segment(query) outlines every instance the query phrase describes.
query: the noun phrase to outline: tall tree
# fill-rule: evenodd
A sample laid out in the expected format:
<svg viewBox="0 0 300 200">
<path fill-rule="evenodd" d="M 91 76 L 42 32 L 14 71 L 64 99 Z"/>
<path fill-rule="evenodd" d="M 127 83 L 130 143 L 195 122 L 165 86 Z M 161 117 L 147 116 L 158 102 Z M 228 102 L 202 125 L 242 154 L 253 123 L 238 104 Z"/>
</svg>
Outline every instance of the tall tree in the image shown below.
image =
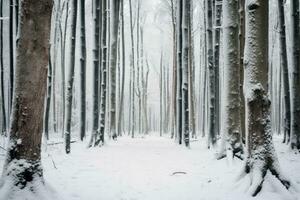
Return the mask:
<svg viewBox="0 0 300 200">
<path fill-rule="evenodd" d="M 208 134 L 209 141 L 209 145 L 208 143 L 209 147 L 211 143 L 213 146 L 216 142 L 216 131 L 215 133 L 216 127 L 216 100 L 215 102 L 216 96 L 216 80 L 215 76 L 216 76 L 215 68 L 213 58 L 213 5 L 212 0 L 206 0 L 207 28 L 206 26 L 207 34 L 207 41 L 206 39 L 207 45 L 207 60 L 208 64 L 209 80 L 209 94 L 210 98 L 209 105 L 209 136 Z"/>
<path fill-rule="evenodd" d="M 85 0 L 80 0 L 80 21 L 81 29 L 80 27 L 81 49 L 80 69 L 80 86 L 81 88 L 80 93 L 81 97 L 80 104 L 80 139 L 83 140 L 86 135 L 86 86 L 86 45 L 85 16 Z"/>
<path fill-rule="evenodd" d="M 133 0 L 129 0 L 130 21 L 130 27 L 131 33 L 130 31 L 131 37 L 131 66 L 132 72 L 131 83 L 132 81 L 131 88 L 131 103 L 130 101 L 131 107 L 131 120 L 130 118 L 131 124 L 131 135 L 133 139 L 135 135 L 135 60 L 134 41 L 134 37 L 133 28 L 134 30 L 133 20 L 132 1 Z"/>
<path fill-rule="evenodd" d="M 116 82 L 117 64 L 118 44 L 118 36 L 119 18 L 120 4 L 120 0 L 113 0 L 111 4 L 112 25 L 111 38 L 111 49 L 110 55 L 111 53 L 110 60 L 110 102 L 110 127 L 111 135 L 113 139 L 116 139 L 117 135 L 116 124 L 116 90 L 117 80 Z"/>
<path fill-rule="evenodd" d="M 297 0 L 292 0 L 290 5 L 292 10 L 292 21 L 291 19 L 292 29 L 293 56 L 292 79 L 292 83 L 291 87 L 292 91 L 292 101 L 291 105 L 292 105 L 291 135 L 291 147 L 292 149 L 296 149 L 300 151 L 300 123 L 299 125 L 300 119 L 300 92 L 299 94 L 300 88 L 300 33 L 300 28 L 299 1 Z"/>
<path fill-rule="evenodd" d="M 189 119 L 189 74 L 190 56 L 191 52 L 190 45 L 191 40 L 190 36 L 191 10 L 190 5 L 191 7 L 191 0 L 188 1 L 183 1 L 182 30 L 183 39 L 182 40 L 182 87 L 182 120 L 183 126 L 182 124 L 183 131 L 182 129 L 185 144 L 188 148 L 190 144 L 189 128 L 190 126 Z"/>
<path fill-rule="evenodd" d="M 247 155 L 248 155 L 244 171 L 245 174 L 250 174 L 252 182 L 249 191 L 253 196 L 257 195 L 261 189 L 266 175 L 269 170 L 273 175 L 277 177 L 286 188 L 289 188 L 290 184 L 280 173 L 279 162 L 276 156 L 272 138 L 270 115 L 270 108 L 271 104 L 268 93 L 268 26 L 269 2 L 264 0 L 246 0 L 246 15 L 245 68 L 245 95 L 247 111 L 246 115 L 247 117 L 247 137 Z"/>
<path fill-rule="evenodd" d="M 119 109 L 118 114 L 119 112 L 118 121 L 118 133 L 120 136 L 121 132 L 122 121 L 124 117 L 123 112 L 124 114 L 124 95 L 125 77 L 125 67 L 126 63 L 125 53 L 125 31 L 124 12 L 124 0 L 121 0 L 120 12 L 121 24 L 121 30 L 122 52 L 122 68 L 121 93 L 119 105 Z"/>
<path fill-rule="evenodd" d="M 108 60 L 108 37 L 107 33 L 108 25 L 108 7 L 107 2 L 108 1 L 104 0 L 102 2 L 102 29 L 101 27 L 102 32 L 101 34 L 102 42 L 101 46 L 102 50 L 101 49 L 102 57 L 102 67 L 101 88 L 101 96 L 100 103 L 101 101 L 100 110 L 100 137 L 98 141 L 96 141 L 96 145 L 103 145 L 104 143 L 105 126 L 106 116 L 106 110 L 107 84 L 107 80 Z"/>
<path fill-rule="evenodd" d="M 12 107 L 13 96 L 14 78 L 14 49 L 15 45 L 14 38 L 15 37 L 14 30 L 14 0 L 10 0 L 9 3 L 9 54 L 10 72 L 10 80 L 9 99 L 9 115 L 10 115 Z"/>
<path fill-rule="evenodd" d="M 90 142 L 89 146 L 96 146 L 100 142 L 99 121 L 99 97 L 100 75 L 100 70 L 99 70 L 101 65 L 100 56 L 100 34 L 100 15 L 102 15 L 101 7 L 100 3 L 102 2 L 99 0 L 95 0 L 94 3 L 93 7 L 94 9 L 93 13 L 94 13 L 93 19 L 94 25 L 94 38 L 93 61 L 94 66 L 93 67 L 93 74 L 94 78 L 93 83 L 93 111 L 92 120 L 93 118 L 92 125 L 92 133 Z"/>
<path fill-rule="evenodd" d="M 77 8 L 78 4 L 77 0 L 72 0 L 72 7 L 71 32 L 71 45 L 69 67 L 69 72 L 67 85 L 66 104 L 66 108 L 65 129 L 65 149 L 66 153 L 70 153 L 71 149 L 70 145 L 71 143 L 71 129 L 72 113 L 73 93 L 74 78 L 75 66 L 75 55 L 76 35 L 77 15 Z"/>
<path fill-rule="evenodd" d="M 290 133 L 291 118 L 290 103 L 290 93 L 289 80 L 288 63 L 287 54 L 286 33 L 286 27 L 284 11 L 284 1 L 282 0 L 278 0 L 278 8 L 279 22 L 280 46 L 279 50 L 281 59 L 280 58 L 280 63 L 283 74 L 284 97 L 284 103 L 285 107 L 284 116 L 284 132 L 285 138 L 284 136 L 284 141 L 289 141 Z"/>
<path fill-rule="evenodd" d="M 176 119 L 177 126 L 176 130 L 179 144 L 182 144 L 182 129 L 183 131 L 182 122 L 182 74 L 182 42 L 183 38 L 182 33 L 182 17 L 183 13 L 182 12 L 183 4 L 183 0 L 177 0 L 177 26 L 177 74 L 177 109 L 176 107 L 177 113 L 176 112 L 177 121 Z"/>
<path fill-rule="evenodd" d="M 239 75 L 240 71 L 239 48 L 239 3 L 235 0 L 227 0 L 223 2 L 223 15 L 224 23 L 223 25 L 224 49 L 230 49 L 230 51 L 224 51 L 224 64 L 225 76 L 224 81 L 225 87 L 225 91 L 224 112 L 226 113 L 224 121 L 225 121 L 225 127 L 222 139 L 223 141 L 220 158 L 227 155 L 228 152 L 233 156 L 240 152 L 242 152 L 243 148 L 241 140 L 241 135 L 240 100 L 241 93 L 240 90 L 240 77 Z"/>
<path fill-rule="evenodd" d="M 5 97 L 4 76 L 4 65 L 3 58 L 4 60 L 3 53 L 3 20 L 0 20 L 0 68 L 0 78 L 1 84 L 0 82 L 1 88 L 1 108 L 2 114 L 1 112 L 2 119 L 2 123 L 1 127 L 2 127 L 1 133 L 2 135 L 6 135 L 7 129 L 6 110 L 5 103 Z M 3 16 L 3 0 L 0 0 L 0 18 L 4 17 Z"/>
<path fill-rule="evenodd" d="M 31 0 L 23 0 L 21 5 L 20 14 L 20 18 L 19 37 L 16 52 L 17 52 L 16 67 L 15 91 L 13 101 L 13 109 L 10 127 L 9 148 L 7 153 L 7 157 L 3 172 L 3 180 L 6 188 L 12 188 L 12 192 L 16 191 L 14 187 L 21 189 L 30 186 L 30 191 L 34 192 L 37 186 L 35 183 L 39 182 L 43 184 L 43 172 L 41 164 L 41 145 L 43 122 L 43 113 L 47 79 L 47 68 L 49 57 L 49 51 L 50 23 L 52 7 L 52 0 L 43 0 L 39 1 Z"/>
</svg>

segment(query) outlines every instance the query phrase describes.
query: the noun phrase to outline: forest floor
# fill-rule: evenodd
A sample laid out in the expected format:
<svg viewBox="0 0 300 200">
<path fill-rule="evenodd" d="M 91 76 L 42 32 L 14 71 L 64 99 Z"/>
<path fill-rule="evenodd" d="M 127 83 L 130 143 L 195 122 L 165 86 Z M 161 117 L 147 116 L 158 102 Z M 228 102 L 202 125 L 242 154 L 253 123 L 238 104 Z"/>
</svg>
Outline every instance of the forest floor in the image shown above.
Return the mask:
<svg viewBox="0 0 300 200">
<path fill-rule="evenodd" d="M 245 178 L 239 181 L 237 179 L 244 163 L 237 159 L 233 160 L 225 159 L 218 161 L 214 158 L 216 150 L 208 150 L 205 139 L 201 138 L 197 141 L 192 141 L 190 149 L 177 145 L 172 139 L 153 136 L 148 136 L 144 138 L 136 138 L 122 137 L 115 141 L 109 141 L 104 147 L 87 149 L 85 143 L 77 142 L 72 145 L 72 151 L 70 155 L 65 155 L 63 145 L 52 145 L 43 150 L 43 164 L 46 183 L 57 192 L 61 199 L 68 200 L 187 200 L 240 200 L 253 199 L 247 192 L 247 188 L 251 179 Z M 280 161 L 282 170 L 292 181 L 294 188 L 288 191 L 272 176 L 268 174 L 261 193 L 254 199 L 267 200 L 300 200 L 300 191 L 295 188 L 300 188 L 300 154 L 296 155 L 289 151 L 286 145 L 281 144 L 279 138 L 275 139 L 276 148 Z M 4 164 L 2 158 L 0 164 Z"/>
</svg>

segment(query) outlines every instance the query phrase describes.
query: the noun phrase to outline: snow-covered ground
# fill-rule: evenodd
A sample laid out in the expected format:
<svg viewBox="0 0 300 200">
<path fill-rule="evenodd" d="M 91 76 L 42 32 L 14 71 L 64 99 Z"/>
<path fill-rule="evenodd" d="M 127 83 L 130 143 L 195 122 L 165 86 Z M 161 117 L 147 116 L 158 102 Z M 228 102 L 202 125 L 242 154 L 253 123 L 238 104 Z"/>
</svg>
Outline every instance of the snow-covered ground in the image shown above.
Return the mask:
<svg viewBox="0 0 300 200">
<path fill-rule="evenodd" d="M 72 152 L 69 156 L 65 154 L 62 144 L 49 146 L 43 153 L 43 163 L 46 182 L 65 200 L 218 200 L 235 200 L 253 199 L 247 192 L 247 186 L 249 181 L 246 177 L 240 181 L 236 179 L 242 168 L 243 162 L 236 160 L 230 161 L 226 159 L 218 161 L 214 158 L 215 150 L 207 150 L 205 139 L 192 142 L 190 149 L 177 145 L 171 139 L 152 136 L 133 139 L 126 137 L 119 138 L 118 141 L 110 141 L 104 147 L 87 149 L 86 144 L 79 142 L 72 144 Z M 275 139 L 282 169 L 292 181 L 294 186 L 290 191 L 286 191 L 277 180 L 268 174 L 261 193 L 254 199 L 274 200 L 300 200 L 300 193 L 294 188 L 300 188 L 300 162 L 299 155 L 292 154 L 285 145 L 280 144 L 279 139 Z M 4 164 L 2 156 L 0 164 Z"/>
</svg>

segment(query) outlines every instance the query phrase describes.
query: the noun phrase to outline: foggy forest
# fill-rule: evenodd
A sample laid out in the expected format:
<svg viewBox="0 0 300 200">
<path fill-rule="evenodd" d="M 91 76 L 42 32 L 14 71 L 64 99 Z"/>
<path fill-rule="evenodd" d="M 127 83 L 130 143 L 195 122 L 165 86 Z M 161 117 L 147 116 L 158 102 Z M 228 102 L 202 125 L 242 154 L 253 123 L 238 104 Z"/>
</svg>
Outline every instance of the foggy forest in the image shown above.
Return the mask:
<svg viewBox="0 0 300 200">
<path fill-rule="evenodd" d="M 0 0 L 0 196 L 0 200 L 183 200 L 300 200 L 300 0 Z"/>
</svg>

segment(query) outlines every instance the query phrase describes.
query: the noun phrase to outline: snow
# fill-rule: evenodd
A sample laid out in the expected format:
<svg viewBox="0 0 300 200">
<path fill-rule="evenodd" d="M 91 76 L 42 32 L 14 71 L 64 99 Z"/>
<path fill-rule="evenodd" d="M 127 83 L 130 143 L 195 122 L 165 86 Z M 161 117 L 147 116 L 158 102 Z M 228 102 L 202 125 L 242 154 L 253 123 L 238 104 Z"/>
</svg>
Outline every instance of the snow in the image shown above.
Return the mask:
<svg viewBox="0 0 300 200">
<path fill-rule="evenodd" d="M 237 159 L 225 159 L 217 161 L 215 157 L 216 150 L 207 150 L 206 139 L 200 137 L 198 141 L 192 141 L 190 149 L 180 146 L 170 139 L 153 135 L 142 138 L 121 137 L 116 141 L 108 141 L 105 146 L 87 149 L 85 142 L 72 143 L 72 150 L 70 155 L 65 155 L 63 144 L 51 145 L 43 149 L 43 160 L 44 174 L 47 185 L 43 188 L 39 199 L 50 191 L 51 195 L 58 195 L 55 199 L 72 200 L 97 200 L 101 199 L 108 200 L 155 200 L 159 199 L 182 200 L 241 200 L 253 199 L 249 194 L 249 185 L 251 177 L 247 176 L 241 180 L 237 180 L 244 163 Z M 300 160 L 299 155 L 293 154 L 286 145 L 281 143 L 281 138 L 275 138 L 275 142 L 281 169 L 292 181 L 293 186 L 289 192 L 272 175 L 268 174 L 263 186 L 262 191 L 255 199 L 264 200 L 300 200 L 300 189 L 296 192 L 300 185 Z M 0 164 L 3 165 L 4 157 L 1 157 Z M 23 193 L 19 199 L 25 199 Z"/>
</svg>

